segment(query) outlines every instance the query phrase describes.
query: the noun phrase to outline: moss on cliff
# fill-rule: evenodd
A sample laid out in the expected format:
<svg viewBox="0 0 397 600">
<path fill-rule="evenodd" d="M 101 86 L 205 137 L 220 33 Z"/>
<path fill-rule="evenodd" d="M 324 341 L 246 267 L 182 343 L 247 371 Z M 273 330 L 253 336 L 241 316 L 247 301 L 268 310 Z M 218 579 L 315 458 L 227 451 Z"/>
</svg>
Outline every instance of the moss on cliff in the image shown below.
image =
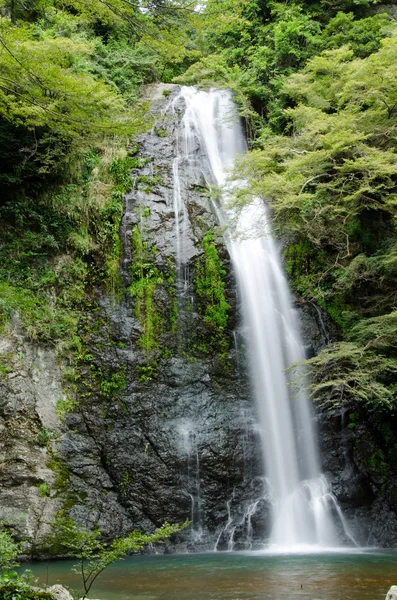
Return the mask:
<svg viewBox="0 0 397 600">
<path fill-rule="evenodd" d="M 227 302 L 225 293 L 226 287 L 225 278 L 227 274 L 214 241 L 214 235 L 212 231 L 208 231 L 202 239 L 202 255 L 197 258 L 194 282 L 199 304 L 199 310 L 206 327 L 206 334 L 199 337 L 196 347 L 203 355 L 217 353 L 226 361 L 229 345 L 229 334 L 227 329 L 231 305 Z"/>
<path fill-rule="evenodd" d="M 141 229 L 137 226 L 135 226 L 132 233 L 132 239 L 131 243 L 133 260 L 131 268 L 132 282 L 129 289 L 130 294 L 135 299 L 134 308 L 135 315 L 141 324 L 143 330 L 138 342 L 148 354 L 158 347 L 158 338 L 162 325 L 162 319 L 156 305 L 155 294 L 157 286 L 162 285 L 164 281 L 161 273 L 155 264 L 154 260 L 156 253 L 156 247 L 143 239 Z"/>
</svg>

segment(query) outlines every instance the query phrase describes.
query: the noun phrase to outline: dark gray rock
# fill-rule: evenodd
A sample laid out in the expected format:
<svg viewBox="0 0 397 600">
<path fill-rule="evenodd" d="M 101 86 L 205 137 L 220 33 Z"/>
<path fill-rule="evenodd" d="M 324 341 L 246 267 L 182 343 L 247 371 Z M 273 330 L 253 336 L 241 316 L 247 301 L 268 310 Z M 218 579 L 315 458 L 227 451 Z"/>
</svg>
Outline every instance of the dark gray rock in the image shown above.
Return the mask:
<svg viewBox="0 0 397 600">
<path fill-rule="evenodd" d="M 397 517 L 393 491 L 396 487 L 397 476 L 391 473 L 390 467 L 378 461 L 380 445 L 379 433 L 370 421 L 357 423 L 349 427 L 349 413 L 340 409 L 318 410 L 320 452 L 324 469 L 332 486 L 332 490 L 342 509 L 347 523 L 356 541 L 361 545 L 386 547 L 395 546 L 397 542 Z"/>
<path fill-rule="evenodd" d="M 263 495 L 263 481 L 253 484 L 262 473 L 258 436 L 255 431 L 255 409 L 249 396 L 245 378 L 237 373 L 233 329 L 237 320 L 235 291 L 227 255 L 223 247 L 219 249 L 229 274 L 227 280 L 227 299 L 232 307 L 229 327 L 225 334 L 229 347 L 226 358 L 208 343 L 206 348 L 200 351 L 200 344 L 212 335 L 200 316 L 194 282 L 197 258 L 203 253 L 201 239 L 209 229 L 216 231 L 217 227 L 208 197 L 203 192 L 204 178 L 181 163 L 180 169 L 182 185 L 189 190 L 189 202 L 181 250 L 185 260 L 183 281 L 175 280 L 176 243 L 172 172 L 180 108 L 164 113 L 165 105 L 173 101 L 178 90 L 177 86 L 167 99 L 159 97 L 151 107 L 157 121 L 150 132 L 139 137 L 140 157 L 149 159 L 144 167 L 136 170 L 134 191 L 126 196 L 121 232 L 124 252 L 123 275 L 126 288 L 131 284 L 131 266 L 137 259 L 132 241 L 139 228 L 148 261 L 157 269 L 161 280 L 154 292 L 155 307 L 161 317 L 155 348 L 147 353 L 139 343 L 145 327 L 136 315 L 136 300 L 127 293 L 119 304 L 99 294 L 100 311 L 95 316 L 89 316 L 87 346 L 93 363 L 82 367 L 82 383 L 79 390 L 80 404 L 78 411 L 67 415 L 68 431 L 58 440 L 57 455 L 69 470 L 68 491 L 73 503 L 71 514 L 79 524 L 86 526 L 99 523 L 106 537 L 124 533 L 132 528 L 150 530 L 166 521 L 181 523 L 190 518 L 192 524 L 178 539 L 179 548 L 213 548 L 219 535 L 230 520 L 234 522 L 240 547 L 247 547 L 261 539 L 268 509 L 260 499 Z M 126 385 L 113 398 L 105 398 L 98 388 L 86 389 L 90 371 L 101 372 L 101 378 L 123 371 Z M 173 332 L 168 318 L 176 295 L 178 299 L 178 332 Z"/>
</svg>

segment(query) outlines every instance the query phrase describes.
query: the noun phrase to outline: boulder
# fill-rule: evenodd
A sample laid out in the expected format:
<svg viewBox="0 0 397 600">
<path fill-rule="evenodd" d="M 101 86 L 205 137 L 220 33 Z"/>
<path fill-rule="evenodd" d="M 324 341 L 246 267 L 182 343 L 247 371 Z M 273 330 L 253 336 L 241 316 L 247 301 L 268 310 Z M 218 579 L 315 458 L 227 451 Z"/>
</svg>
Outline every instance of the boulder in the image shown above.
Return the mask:
<svg viewBox="0 0 397 600">
<path fill-rule="evenodd" d="M 386 600 L 397 600 L 397 586 L 393 584 L 387 593 L 386 598 Z"/>
<path fill-rule="evenodd" d="M 47 588 L 47 592 L 51 593 L 54 598 L 54 600 L 73 600 L 73 598 L 69 591 L 65 589 L 62 585 L 57 584 Z"/>
</svg>

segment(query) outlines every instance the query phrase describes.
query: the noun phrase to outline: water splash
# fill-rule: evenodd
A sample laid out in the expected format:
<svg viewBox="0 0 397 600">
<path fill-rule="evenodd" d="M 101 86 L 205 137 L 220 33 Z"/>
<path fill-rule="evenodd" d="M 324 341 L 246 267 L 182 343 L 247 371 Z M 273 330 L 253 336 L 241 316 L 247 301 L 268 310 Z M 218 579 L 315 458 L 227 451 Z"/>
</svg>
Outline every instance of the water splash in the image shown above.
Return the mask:
<svg viewBox="0 0 397 600">
<path fill-rule="evenodd" d="M 231 504 L 234 499 L 235 495 L 235 489 L 233 489 L 232 495 L 230 499 L 226 502 L 227 516 L 228 518 L 225 526 L 221 530 L 218 536 L 214 547 L 214 551 L 218 551 L 218 546 L 222 537 L 226 535 L 229 537 L 228 544 L 228 550 L 233 548 L 233 540 L 234 534 L 236 527 L 233 527 L 233 519 L 231 513 Z"/>
<path fill-rule="evenodd" d="M 191 525 L 190 530 L 192 543 L 198 543 L 202 541 L 203 534 L 202 517 L 202 507 L 201 488 L 199 448 L 197 440 L 197 433 L 194 423 L 189 419 L 183 419 L 175 426 L 175 431 L 177 435 L 176 441 L 178 445 L 180 454 L 185 460 L 185 472 L 182 476 L 184 486 L 184 491 L 189 498 L 191 503 L 190 516 Z"/>
</svg>

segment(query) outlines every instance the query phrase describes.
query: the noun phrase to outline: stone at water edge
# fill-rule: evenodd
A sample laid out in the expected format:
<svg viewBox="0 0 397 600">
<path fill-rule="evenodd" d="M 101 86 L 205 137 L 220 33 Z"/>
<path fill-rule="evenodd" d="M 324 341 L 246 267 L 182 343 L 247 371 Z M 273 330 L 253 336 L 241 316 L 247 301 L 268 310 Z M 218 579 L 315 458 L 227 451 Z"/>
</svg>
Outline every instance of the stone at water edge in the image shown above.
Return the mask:
<svg viewBox="0 0 397 600">
<path fill-rule="evenodd" d="M 73 600 L 73 598 L 69 591 L 65 589 L 62 585 L 58 584 L 55 585 L 50 587 L 45 590 L 50 593 L 51 593 L 54 599 L 55 600 Z"/>
<path fill-rule="evenodd" d="M 386 596 L 386 599 L 384 600 L 397 600 L 397 586 L 393 585 L 389 590 Z"/>
<path fill-rule="evenodd" d="M 73 600 L 73 598 L 69 591 L 65 589 L 62 585 L 56 584 L 46 589 L 46 591 L 50 593 L 53 596 L 54 600 Z"/>
<path fill-rule="evenodd" d="M 69 591 L 59 584 L 57 584 L 50 587 L 43 588 L 34 586 L 31 586 L 30 590 L 34 592 L 40 592 L 40 593 L 44 592 L 51 595 L 54 600 L 73 600 L 73 598 Z"/>
</svg>

